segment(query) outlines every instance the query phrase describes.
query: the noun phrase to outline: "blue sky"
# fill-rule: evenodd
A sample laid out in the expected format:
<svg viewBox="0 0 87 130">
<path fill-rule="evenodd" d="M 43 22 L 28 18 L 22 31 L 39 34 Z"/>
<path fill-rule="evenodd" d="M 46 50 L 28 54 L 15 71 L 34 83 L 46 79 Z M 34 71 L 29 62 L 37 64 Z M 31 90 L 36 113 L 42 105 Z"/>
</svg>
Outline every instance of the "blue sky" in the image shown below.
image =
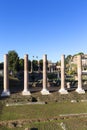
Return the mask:
<svg viewBox="0 0 87 130">
<path fill-rule="evenodd" d="M 0 62 L 3 61 L 3 55 L 7 53 L 8 53 L 9 50 L 15 50 L 18 54 L 20 58 L 24 58 L 24 54 L 28 54 L 30 59 L 32 59 L 32 56 L 38 56 L 38 59 L 42 59 L 43 55 L 47 53 L 48 60 L 55 62 L 59 60 L 62 54 L 69 55 L 69 54 L 73 55 L 79 52 L 82 52 L 87 53 L 87 0 L 0 0 Z"/>
</svg>

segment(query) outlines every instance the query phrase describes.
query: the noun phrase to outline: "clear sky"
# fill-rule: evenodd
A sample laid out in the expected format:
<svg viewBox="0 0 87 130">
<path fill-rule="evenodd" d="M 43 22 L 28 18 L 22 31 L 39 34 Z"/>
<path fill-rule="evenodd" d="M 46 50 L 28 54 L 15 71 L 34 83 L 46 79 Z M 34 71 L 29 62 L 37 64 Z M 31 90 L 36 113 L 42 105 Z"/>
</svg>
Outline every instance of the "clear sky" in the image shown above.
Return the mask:
<svg viewBox="0 0 87 130">
<path fill-rule="evenodd" d="M 61 55 L 65 53 L 66 56 L 70 54 L 73 55 L 79 52 L 87 53 L 87 0 L 0 0 L 0 63 L 3 59 L 3 55 L 7 53 L 8 53 L 9 50 L 15 50 L 18 54 L 20 58 L 24 58 L 24 54 L 29 54 L 29 58 L 32 59 L 32 56 L 38 56 L 38 59 L 42 59 L 43 55 L 47 53 L 47 56 L 48 60 L 52 60 L 54 62 L 60 60 Z"/>
</svg>

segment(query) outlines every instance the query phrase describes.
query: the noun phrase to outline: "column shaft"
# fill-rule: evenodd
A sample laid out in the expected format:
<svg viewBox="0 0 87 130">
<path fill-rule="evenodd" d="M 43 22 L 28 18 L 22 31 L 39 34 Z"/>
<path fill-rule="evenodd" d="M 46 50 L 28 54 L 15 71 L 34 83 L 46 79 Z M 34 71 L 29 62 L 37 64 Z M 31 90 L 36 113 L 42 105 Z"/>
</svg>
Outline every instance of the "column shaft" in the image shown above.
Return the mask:
<svg viewBox="0 0 87 130">
<path fill-rule="evenodd" d="M 67 90 L 65 90 L 65 62 L 64 64 L 65 60 L 65 55 L 62 55 L 61 58 L 61 87 L 59 91 L 61 94 L 68 94 Z"/>
<path fill-rule="evenodd" d="M 63 54 L 61 57 L 61 89 L 64 89 L 65 83 L 65 62 L 64 64 L 65 56 Z"/>
<path fill-rule="evenodd" d="M 4 56 L 4 89 L 1 95 L 2 96 L 9 96 L 10 95 L 9 88 L 9 82 L 8 69 L 8 55 L 6 53 Z"/>
<path fill-rule="evenodd" d="M 78 89 L 77 87 L 76 92 L 81 93 L 85 93 L 85 92 L 82 88 L 82 64 L 81 55 L 78 55 L 77 59 L 78 57 L 77 62 L 78 60 L 77 64 L 78 68 L 78 73 L 77 71 L 78 75 Z"/>
<path fill-rule="evenodd" d="M 46 89 L 47 85 L 47 55 L 44 55 L 43 58 L 43 88 Z"/>
<path fill-rule="evenodd" d="M 82 67 L 81 56 L 79 54 L 78 59 L 78 86 L 81 90 L 82 86 Z"/>
<path fill-rule="evenodd" d="M 42 95 L 46 95 L 50 94 L 48 90 L 47 89 L 47 55 L 44 55 L 43 58 L 43 87 L 42 92 L 41 90 Z"/>
<path fill-rule="evenodd" d="M 25 55 L 24 60 L 24 89 L 27 90 L 28 90 L 28 55 Z"/>
<path fill-rule="evenodd" d="M 30 95 L 30 93 L 28 89 L 28 78 L 29 80 L 28 71 L 28 55 L 25 55 L 24 58 L 24 89 L 22 93 L 24 95 Z"/>
</svg>

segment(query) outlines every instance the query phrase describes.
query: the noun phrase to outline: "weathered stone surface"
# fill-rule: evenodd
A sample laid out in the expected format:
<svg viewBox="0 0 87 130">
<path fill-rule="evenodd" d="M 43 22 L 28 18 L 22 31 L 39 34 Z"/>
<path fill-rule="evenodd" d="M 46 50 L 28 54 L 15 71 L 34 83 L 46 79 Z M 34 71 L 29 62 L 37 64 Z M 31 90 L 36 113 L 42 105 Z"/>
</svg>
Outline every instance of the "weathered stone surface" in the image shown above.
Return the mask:
<svg viewBox="0 0 87 130">
<path fill-rule="evenodd" d="M 78 89 L 77 87 L 76 92 L 80 94 L 84 94 L 85 92 L 82 88 L 82 64 L 81 55 L 78 55 L 78 65 L 77 63 L 78 67 Z"/>
<path fill-rule="evenodd" d="M 65 64 L 64 59 L 65 61 L 65 55 L 62 55 L 61 58 L 61 87 L 59 91 L 60 94 L 68 94 L 67 90 L 65 90 Z"/>
<path fill-rule="evenodd" d="M 44 55 L 43 58 L 43 88 L 41 92 L 42 95 L 46 95 L 50 94 L 48 90 L 47 89 L 47 55 Z"/>
<path fill-rule="evenodd" d="M 1 95 L 2 97 L 9 96 L 10 96 L 9 86 L 9 82 L 8 71 L 8 55 L 6 53 L 4 56 L 4 89 Z"/>
<path fill-rule="evenodd" d="M 25 55 L 24 58 L 24 89 L 22 93 L 22 95 L 31 95 L 30 91 L 28 89 L 28 78 L 29 80 L 28 71 L 28 55 Z"/>
</svg>

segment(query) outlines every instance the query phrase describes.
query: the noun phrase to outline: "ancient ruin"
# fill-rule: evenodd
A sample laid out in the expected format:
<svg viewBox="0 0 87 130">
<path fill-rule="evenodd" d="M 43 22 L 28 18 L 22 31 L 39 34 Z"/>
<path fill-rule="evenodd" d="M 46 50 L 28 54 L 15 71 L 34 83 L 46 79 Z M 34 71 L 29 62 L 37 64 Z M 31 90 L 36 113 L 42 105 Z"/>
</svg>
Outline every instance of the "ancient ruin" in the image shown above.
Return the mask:
<svg viewBox="0 0 87 130">
<path fill-rule="evenodd" d="M 4 57 L 4 84 L 3 91 L 1 95 L 2 96 L 10 96 L 9 84 L 9 80 L 8 75 L 9 74 L 8 71 L 8 54 L 5 54 Z M 31 95 L 30 91 L 29 90 L 29 80 L 28 65 L 28 56 L 27 53 L 24 57 L 24 90 L 22 91 L 22 95 Z M 61 58 L 61 86 L 58 92 L 61 94 L 68 94 L 67 88 L 71 89 L 70 88 L 70 84 L 68 82 L 67 85 L 69 87 L 65 88 L 65 61 L 64 63 L 65 59 L 65 55 L 62 55 Z M 41 93 L 42 95 L 46 95 L 50 94 L 50 93 L 47 88 L 47 55 L 43 55 L 43 81 Z M 84 94 L 85 92 L 85 91 L 82 87 L 82 60 L 81 55 L 78 55 L 78 60 L 77 69 L 78 67 L 77 71 L 78 70 L 77 74 L 78 78 L 78 86 L 76 90 L 76 92 L 80 94 Z"/>
</svg>

